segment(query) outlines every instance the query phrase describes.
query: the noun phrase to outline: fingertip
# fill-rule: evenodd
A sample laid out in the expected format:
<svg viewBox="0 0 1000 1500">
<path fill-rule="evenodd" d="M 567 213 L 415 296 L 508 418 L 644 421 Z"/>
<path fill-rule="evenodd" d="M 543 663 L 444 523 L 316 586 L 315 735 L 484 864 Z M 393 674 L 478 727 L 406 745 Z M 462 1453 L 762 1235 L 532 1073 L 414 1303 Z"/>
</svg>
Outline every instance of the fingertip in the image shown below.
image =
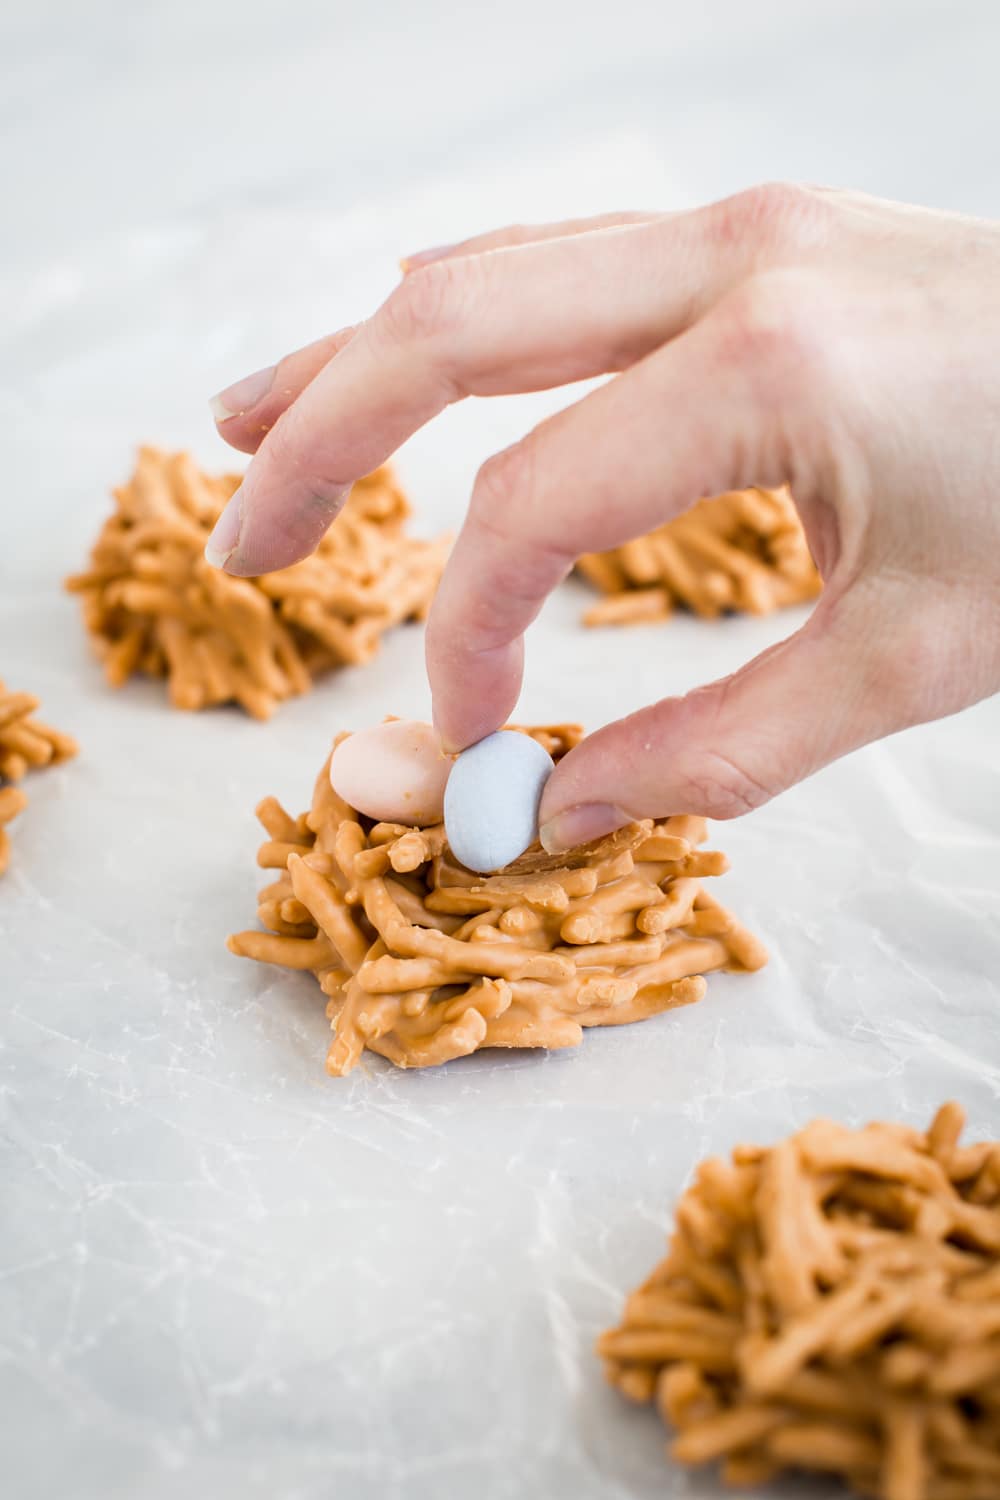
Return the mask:
<svg viewBox="0 0 1000 1500">
<path fill-rule="evenodd" d="M 543 846 L 553 853 L 605 835 L 645 814 L 629 810 L 634 804 L 625 763 L 616 756 L 613 749 L 608 753 L 605 743 L 609 726 L 583 738 L 583 741 L 559 760 L 543 791 L 539 809 L 539 818 Z"/>
<path fill-rule="evenodd" d="M 541 823 L 539 834 L 540 841 L 547 854 L 557 854 L 604 837 L 633 821 L 631 815 L 616 805 L 605 803 L 586 803 L 570 807 L 554 814 Z"/>
<path fill-rule="evenodd" d="M 230 576 L 242 578 L 255 578 L 291 567 L 307 558 L 315 549 L 319 539 L 307 543 L 292 537 L 272 527 L 264 529 L 258 525 L 245 527 L 238 544 L 226 557 L 220 568 Z"/>
<path fill-rule="evenodd" d="M 242 452 L 254 453 L 283 414 L 330 361 L 350 343 L 357 329 L 353 324 L 286 355 L 275 364 L 255 372 L 209 398 L 209 407 L 219 435 L 231 446 Z"/>
<path fill-rule="evenodd" d="M 209 398 L 209 408 L 216 425 L 221 425 L 239 415 L 237 411 L 230 410 L 226 405 L 222 394 L 217 394 Z"/>
<path fill-rule="evenodd" d="M 229 553 L 212 545 L 210 540 L 204 547 L 204 558 L 211 567 L 219 571 L 225 571 L 226 565 L 229 559 Z"/>
<path fill-rule="evenodd" d="M 209 565 L 218 570 L 229 571 L 228 564 L 239 546 L 243 524 L 243 489 L 241 485 L 233 494 L 220 514 L 204 548 L 204 556 Z"/>
<path fill-rule="evenodd" d="M 211 397 L 208 404 L 219 436 L 233 449 L 251 455 L 255 454 L 273 425 L 273 402 L 266 400 L 255 409 L 233 411 L 226 406 L 225 393 Z"/>
<path fill-rule="evenodd" d="M 666 698 L 595 732 L 562 759 L 545 790 L 539 814 L 549 846 L 563 848 L 569 838 L 600 836 L 605 809 L 631 810 L 631 817 L 663 817 L 686 814 L 727 821 L 755 810 L 841 754 L 876 736 L 880 730 L 843 711 L 845 678 L 850 679 L 851 649 L 820 626 L 813 621 L 730 677 L 704 685 L 681 698 Z"/>
<path fill-rule="evenodd" d="M 217 424 L 222 424 L 244 415 L 260 403 L 272 389 L 277 371 L 277 366 L 273 365 L 254 372 L 212 396 L 209 401 L 210 410 Z"/>
<path fill-rule="evenodd" d="M 436 713 L 432 711 L 432 725 L 440 743 L 442 753 L 447 756 L 452 757 L 459 755 L 473 744 L 477 742 L 477 738 L 485 738 L 485 734 L 472 739 L 461 733 L 442 725 Z"/>
<path fill-rule="evenodd" d="M 411 253 L 400 258 L 399 263 L 400 271 L 404 276 L 414 270 L 446 257 L 458 248 L 459 241 L 432 247 L 416 252 Z"/>
<path fill-rule="evenodd" d="M 445 754 L 458 754 L 501 728 L 510 717 L 510 708 L 503 710 L 496 698 L 473 701 L 467 700 L 462 704 L 449 703 L 447 698 L 438 693 L 433 699 L 432 721 Z"/>
<path fill-rule="evenodd" d="M 289 567 L 312 555 L 341 510 L 350 490 L 350 484 L 327 488 L 324 481 L 303 476 L 290 480 L 287 475 L 288 464 L 276 467 L 265 446 L 247 470 L 242 483 L 223 512 L 207 544 L 215 552 L 224 553 L 223 570 L 235 577 L 256 577 Z"/>
<path fill-rule="evenodd" d="M 256 453 L 270 430 L 270 424 L 259 424 L 255 427 L 245 427 L 241 419 L 234 419 L 224 427 L 217 427 L 218 435 L 235 451 L 251 456 Z"/>
<path fill-rule="evenodd" d="M 523 644 L 519 641 L 490 652 L 465 655 L 432 653 L 428 642 L 427 665 L 432 694 L 433 721 L 446 753 L 457 753 L 491 734 L 507 722 L 517 703 L 523 674 Z"/>
</svg>

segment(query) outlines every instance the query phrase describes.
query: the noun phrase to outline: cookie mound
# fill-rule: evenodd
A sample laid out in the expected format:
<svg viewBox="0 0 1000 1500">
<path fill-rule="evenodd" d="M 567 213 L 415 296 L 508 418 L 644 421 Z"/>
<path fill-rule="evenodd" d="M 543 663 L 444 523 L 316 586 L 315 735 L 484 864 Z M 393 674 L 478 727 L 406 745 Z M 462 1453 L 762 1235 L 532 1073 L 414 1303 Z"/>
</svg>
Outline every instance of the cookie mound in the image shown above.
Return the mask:
<svg viewBox="0 0 1000 1500">
<path fill-rule="evenodd" d="M 703 998 L 706 972 L 720 968 L 755 970 L 767 960 L 763 946 L 705 892 L 700 881 L 728 868 L 724 854 L 698 849 L 707 834 L 704 819 L 686 817 L 636 823 L 609 837 L 561 856 L 548 856 L 537 845 L 499 874 L 483 878 L 458 865 L 447 845 L 443 826 L 412 828 L 365 819 L 339 799 L 330 786 L 327 761 L 318 775 L 310 811 L 294 819 L 271 797 L 256 809 L 269 838 L 259 850 L 258 863 L 283 873 L 259 894 L 258 917 L 269 932 L 246 931 L 229 939 L 229 949 L 238 955 L 314 973 L 325 995 L 335 1034 L 327 1059 L 327 1072 L 341 1076 L 354 1068 L 366 1047 L 402 1067 L 432 1066 L 488 1047 L 557 1048 L 579 1045 L 585 1027 L 630 1023 Z M 557 760 L 583 733 L 574 725 L 526 730 Z"/>
<path fill-rule="evenodd" d="M 89 571 L 67 579 L 66 588 L 82 597 L 85 622 L 113 687 L 121 686 L 134 672 L 167 679 L 172 706 L 190 711 L 235 701 L 256 719 L 267 719 L 282 700 L 308 691 L 315 676 L 337 666 L 364 664 L 377 652 L 382 634 L 397 623 L 425 616 L 443 567 L 447 543 L 415 540 L 405 532 L 410 508 L 391 471 L 384 466 L 355 485 L 341 514 L 312 556 L 291 567 L 251 580 L 231 577 L 207 564 L 203 550 L 220 512 L 239 485 L 240 474 L 207 475 L 186 455 L 144 446 L 130 482 L 113 492 L 117 508 L 104 524 L 92 552 Z"/>
<path fill-rule="evenodd" d="M 605 552 L 581 556 L 577 569 L 607 596 L 584 614 L 587 625 L 622 624 L 665 619 L 678 605 L 708 619 L 731 611 L 763 614 L 816 597 L 822 585 L 789 491 L 753 488 L 699 501 L 692 509 L 647 535 Z"/>
<path fill-rule="evenodd" d="M 876 1122 L 856 1131 L 823 1119 L 770 1148 L 738 1147 L 729 1162 L 707 1159 L 678 1204 L 669 1255 L 627 1301 L 621 1326 L 603 1335 L 598 1344 L 609 1380 L 634 1401 L 653 1401 L 677 1434 L 670 1451 L 683 1464 L 722 1461 L 724 1479 L 733 1484 L 768 1483 L 784 1469 L 824 1471 L 842 1477 L 858 1494 L 888 1500 L 994 1500 L 1000 1493 L 1000 1141 L 960 1146 L 963 1111 L 953 1102 L 941 1107 L 927 1131 Z"/>
<path fill-rule="evenodd" d="M 31 694 L 9 691 L 0 680 L 0 875 L 10 866 L 10 839 L 5 827 L 27 807 L 28 799 L 20 789 L 7 783 L 18 782 L 29 770 L 59 763 L 77 754 L 77 744 L 70 736 L 31 717 L 39 706 L 39 700 Z"/>
</svg>

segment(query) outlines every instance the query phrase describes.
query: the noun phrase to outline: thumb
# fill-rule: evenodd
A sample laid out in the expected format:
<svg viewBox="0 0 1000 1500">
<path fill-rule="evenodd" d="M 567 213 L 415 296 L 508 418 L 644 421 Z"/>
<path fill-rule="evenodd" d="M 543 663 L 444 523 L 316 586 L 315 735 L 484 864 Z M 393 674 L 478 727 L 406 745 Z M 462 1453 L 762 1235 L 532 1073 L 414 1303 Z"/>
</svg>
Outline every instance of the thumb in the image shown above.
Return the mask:
<svg viewBox="0 0 1000 1500">
<path fill-rule="evenodd" d="M 687 813 L 728 820 L 755 808 L 847 752 L 906 723 L 906 649 L 880 621 L 877 631 L 861 606 L 846 596 L 839 604 L 825 598 L 802 629 L 727 678 L 641 710 L 590 735 L 561 761 L 547 784 L 540 809 L 541 837 L 545 848 L 555 853 L 605 834 L 635 818 Z"/>
</svg>

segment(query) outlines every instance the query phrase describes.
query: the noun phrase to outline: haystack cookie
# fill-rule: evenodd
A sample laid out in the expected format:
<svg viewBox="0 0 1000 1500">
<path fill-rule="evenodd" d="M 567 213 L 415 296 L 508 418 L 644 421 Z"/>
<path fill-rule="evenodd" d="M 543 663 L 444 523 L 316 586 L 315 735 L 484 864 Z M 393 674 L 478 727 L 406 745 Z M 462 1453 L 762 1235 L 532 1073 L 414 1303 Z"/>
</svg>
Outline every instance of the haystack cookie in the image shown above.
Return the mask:
<svg viewBox="0 0 1000 1500">
<path fill-rule="evenodd" d="M 665 619 L 677 605 L 709 619 L 731 611 L 762 614 L 816 597 L 822 585 L 789 491 L 754 488 L 700 501 L 692 509 L 653 532 L 606 552 L 582 556 L 577 565 L 580 572 L 608 596 L 584 614 L 586 625 L 622 624 Z"/>
<path fill-rule="evenodd" d="M 598 842 L 555 857 L 535 846 L 499 873 L 485 878 L 460 865 L 448 846 L 443 823 L 420 828 L 373 820 L 357 813 L 332 788 L 327 760 L 316 779 L 311 810 L 294 819 L 271 797 L 256 809 L 269 838 L 259 850 L 258 864 L 282 872 L 259 896 L 258 917 L 269 932 L 246 931 L 228 939 L 234 954 L 313 973 L 325 994 L 335 1035 L 327 1059 L 327 1072 L 341 1076 L 355 1067 L 366 1047 L 405 1068 L 438 1064 L 487 1047 L 558 1048 L 579 1045 L 585 1027 L 630 1023 L 703 998 L 706 972 L 718 969 L 754 970 L 767 962 L 763 946 L 703 889 L 702 879 L 725 872 L 726 856 L 697 848 L 707 836 L 704 820 L 688 816 L 636 823 Z M 525 730 L 555 761 L 580 740 L 582 731 L 575 725 Z"/>
<path fill-rule="evenodd" d="M 633 1401 L 653 1401 L 676 1435 L 669 1452 L 682 1464 L 721 1463 L 723 1480 L 735 1485 L 768 1484 L 787 1468 L 839 1475 L 857 1494 L 885 1500 L 995 1500 L 1000 1493 L 1000 1141 L 960 1145 L 964 1112 L 951 1102 L 937 1112 L 927 1132 L 903 1125 L 874 1123 L 856 1130 L 822 1119 L 771 1147 L 738 1146 L 729 1162 L 714 1157 L 702 1163 L 678 1204 L 668 1256 L 626 1303 L 622 1322 L 597 1344 L 610 1382 Z"/>
<path fill-rule="evenodd" d="M 266 719 L 285 698 L 308 691 L 315 676 L 338 665 L 365 663 L 377 652 L 382 634 L 397 623 L 425 617 L 443 566 L 448 543 L 415 540 L 405 532 L 410 508 L 390 469 L 383 467 L 355 485 L 343 511 L 311 557 L 291 567 L 252 580 L 230 577 L 205 561 L 204 548 L 217 517 L 240 482 L 240 474 L 206 475 L 186 453 L 167 453 L 150 446 L 141 449 L 131 481 L 114 492 L 116 510 L 104 524 L 92 553 L 90 570 L 67 580 L 67 588 L 82 597 L 85 619 L 112 686 L 121 686 L 134 672 L 167 679 L 171 704 L 187 711 L 235 701 L 255 718 Z"/>
<path fill-rule="evenodd" d="M 10 857 L 10 839 L 5 827 L 25 809 L 28 799 L 21 790 L 9 784 L 18 781 L 30 770 L 59 763 L 75 755 L 78 747 L 73 738 L 31 717 L 39 706 L 39 700 L 30 694 L 9 691 L 0 680 L 0 875 L 8 868 Z"/>
</svg>

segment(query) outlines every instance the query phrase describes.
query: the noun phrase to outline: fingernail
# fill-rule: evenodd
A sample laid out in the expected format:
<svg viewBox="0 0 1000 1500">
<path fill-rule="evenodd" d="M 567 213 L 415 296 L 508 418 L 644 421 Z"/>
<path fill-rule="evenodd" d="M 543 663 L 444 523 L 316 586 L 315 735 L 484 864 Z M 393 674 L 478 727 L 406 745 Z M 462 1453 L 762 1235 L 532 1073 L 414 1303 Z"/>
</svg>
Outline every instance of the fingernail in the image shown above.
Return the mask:
<svg viewBox="0 0 1000 1500">
<path fill-rule="evenodd" d="M 598 803 L 575 805 L 554 816 L 541 827 L 539 835 L 542 846 L 549 854 L 558 854 L 606 835 L 631 822 L 632 816 L 615 805 Z"/>
<path fill-rule="evenodd" d="M 269 392 L 272 387 L 277 366 L 271 366 L 252 373 L 210 398 L 209 405 L 216 422 L 223 422 L 248 411 Z"/>
<path fill-rule="evenodd" d="M 400 268 L 404 275 L 413 270 L 444 257 L 454 250 L 460 242 L 454 242 L 433 247 L 402 257 L 399 263 Z"/>
<path fill-rule="evenodd" d="M 242 524 L 242 486 L 235 491 L 222 512 L 206 544 L 204 551 L 205 560 L 213 567 L 222 570 L 238 546 Z"/>
</svg>

